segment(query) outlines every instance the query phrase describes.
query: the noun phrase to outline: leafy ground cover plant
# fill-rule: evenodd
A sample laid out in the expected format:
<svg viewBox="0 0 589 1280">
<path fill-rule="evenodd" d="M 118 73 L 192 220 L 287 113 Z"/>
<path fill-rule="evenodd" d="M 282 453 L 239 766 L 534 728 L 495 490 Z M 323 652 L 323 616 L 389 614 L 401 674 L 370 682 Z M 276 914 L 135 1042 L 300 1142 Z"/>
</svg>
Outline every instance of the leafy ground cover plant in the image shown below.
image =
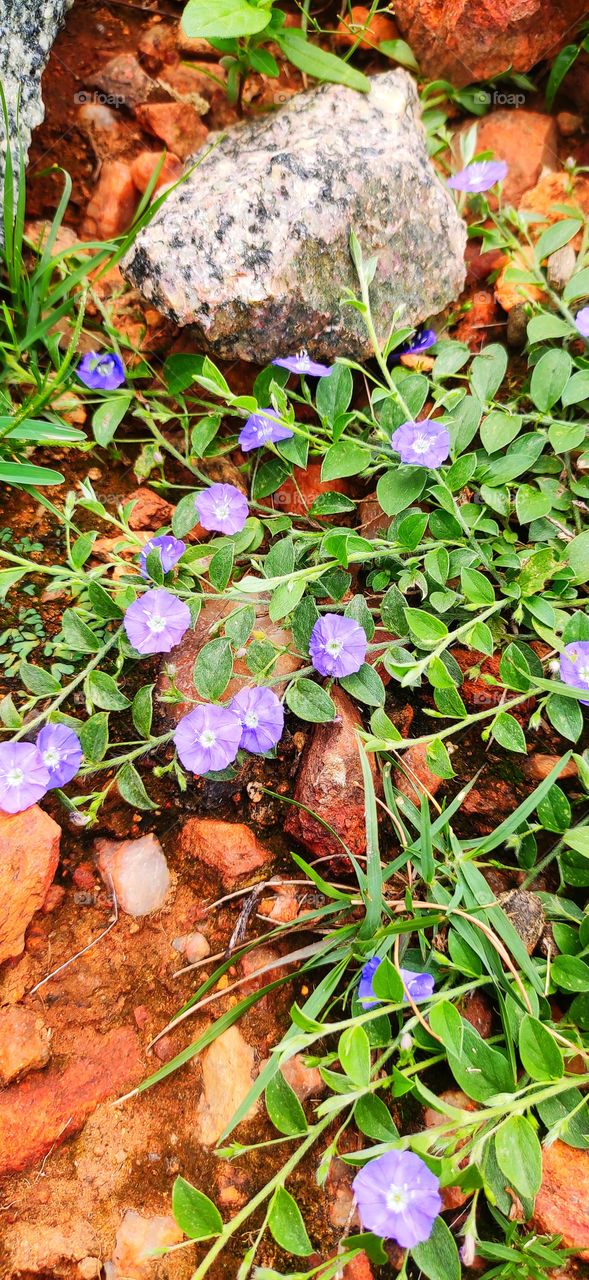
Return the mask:
<svg viewBox="0 0 589 1280">
<path fill-rule="evenodd" d="M 244 80 L 252 70 L 271 77 L 279 77 L 279 66 L 272 52 L 265 45 L 276 44 L 284 57 L 302 72 L 319 80 L 344 84 L 361 92 L 369 91 L 369 79 L 342 59 L 321 48 L 308 39 L 306 21 L 302 28 L 285 25 L 287 15 L 269 0 L 198 0 L 188 0 L 182 19 L 182 26 L 187 36 L 207 39 L 223 56 L 222 63 L 227 72 L 227 89 L 229 100 L 234 102 L 239 99 Z"/>
<path fill-rule="evenodd" d="M 331 722 L 334 681 L 366 710 L 362 757 L 367 813 L 367 859 L 341 848 L 354 880 L 333 881 L 296 854 L 295 864 L 315 894 L 288 959 L 313 985 L 222 1140 L 224 1159 L 247 1159 L 253 1150 L 235 1141 L 232 1131 L 261 1096 L 278 1135 L 270 1144 L 281 1160 L 271 1178 L 228 1223 L 208 1197 L 180 1177 L 174 1189 L 173 1210 L 190 1244 L 200 1246 L 194 1280 L 204 1277 L 236 1234 L 253 1225 L 237 1277 L 329 1279 L 363 1250 L 375 1265 L 446 1280 L 467 1266 L 478 1252 L 498 1276 L 543 1274 L 565 1258 L 557 1238 L 527 1229 L 541 1184 L 542 1150 L 559 1140 L 580 1151 L 589 1147 L 585 1094 L 589 932 L 578 892 L 588 885 L 585 805 L 589 768 L 583 746 L 583 707 L 589 700 L 587 449 L 589 269 L 586 234 L 573 197 L 554 226 L 489 201 L 487 192 L 505 177 L 505 167 L 475 153 L 466 139 L 463 169 L 450 180 L 477 236 L 514 260 L 509 271 L 527 309 L 526 368 L 512 381 L 506 349 L 492 342 L 479 354 L 433 330 L 416 334 L 398 316 L 384 341 L 377 335 L 369 298 L 376 264 L 350 239 L 359 287 L 344 300 L 363 317 L 375 354 L 364 368 L 342 358 L 330 369 L 306 353 L 285 353 L 259 375 L 249 395 L 237 394 L 211 359 L 173 354 L 160 370 L 145 356 L 131 365 L 105 315 L 106 345 L 57 367 L 61 385 L 75 386 L 91 408 L 95 442 L 115 452 L 129 424 L 140 442 L 136 473 L 178 499 L 172 518 L 145 543 L 132 528 L 133 501 L 113 513 L 86 480 L 64 500 L 62 561 L 28 544 L 0 542 L 3 591 L 41 581 L 68 601 L 46 665 L 19 641 L 14 647 L 13 690 L 0 704 L 6 739 L 0 746 L 0 804 L 16 813 L 55 789 L 80 826 L 92 824 L 113 788 L 140 812 L 153 809 L 148 769 L 186 789 L 193 774 L 230 782 L 247 754 L 273 756 L 287 715 L 311 725 Z M 566 747 L 538 787 L 487 837 L 466 836 L 460 814 L 475 777 L 457 786 L 445 805 L 400 793 L 392 771 L 419 747 L 433 776 L 454 783 L 453 746 L 466 738 L 500 754 L 509 770 L 549 725 Z M 353 1167 L 361 1231 L 344 1231 L 338 1255 L 310 1265 L 314 1242 L 287 1181 L 313 1151 L 320 1186 L 337 1156 Z M 507 851 L 542 904 L 553 933 L 544 950 L 531 955 L 507 903 L 497 901 L 484 875 Z M 176 728 L 156 731 L 160 703 L 185 703 L 170 655 L 212 600 L 230 606 L 195 658 L 193 704 Z M 156 1084 L 199 1052 L 264 994 L 290 981 L 283 973 L 235 1004 L 143 1086 Z M 318 1068 L 326 1095 L 305 1111 L 281 1071 L 296 1052 Z M 251 941 L 227 956 L 179 1013 L 172 1027 L 220 996 L 215 986 Z M 424 693 L 417 733 L 398 729 L 387 689 Z M 484 991 L 496 1012 L 494 1033 L 484 1040 L 465 1016 L 464 1001 Z M 550 285 L 545 264 L 552 253 L 574 241 L 576 268 L 561 292 Z M 480 655 L 485 695 L 473 706 L 457 654 L 463 646 Z M 292 496 L 311 461 L 329 488 L 296 512 Z M 280 1272 L 259 1262 L 266 1231 L 300 1269 Z M 258 602 L 293 634 L 283 645 L 270 640 L 255 626 Z M 357 511 L 360 492 L 376 494 L 380 528 L 367 537 Z M 449 1225 L 441 1213 L 449 1186 L 465 1195 L 463 1217 Z M 234 482 L 211 481 L 210 464 L 234 456 L 242 449 Z M 118 539 L 106 562 L 93 561 L 93 547 L 106 526 Z M 558 780 L 572 763 L 578 777 L 577 813 Z M 250 672 L 241 692 L 228 701 L 226 691 L 239 658 Z M 387 862 L 380 854 L 378 809 L 397 848 Z M 286 682 L 275 667 L 286 649 L 302 663 Z M 415 1130 L 411 1109 L 418 1102 L 434 1112 L 431 1126 Z M 441 1071 L 467 1101 L 438 1096 Z M 154 693 L 161 662 L 168 664 L 166 692 Z M 283 924 L 264 936 L 289 941 L 295 930 Z M 30 340 L 49 343 L 50 315 Z M 376 794 L 369 757 L 377 759 L 383 795 Z"/>
</svg>

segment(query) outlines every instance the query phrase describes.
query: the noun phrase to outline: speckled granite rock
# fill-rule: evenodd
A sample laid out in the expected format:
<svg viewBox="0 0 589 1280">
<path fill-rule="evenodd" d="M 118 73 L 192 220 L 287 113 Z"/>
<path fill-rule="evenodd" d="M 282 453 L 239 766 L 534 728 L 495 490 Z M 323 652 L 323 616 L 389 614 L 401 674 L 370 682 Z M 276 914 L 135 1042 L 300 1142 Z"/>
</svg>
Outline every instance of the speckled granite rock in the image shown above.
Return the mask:
<svg viewBox="0 0 589 1280">
<path fill-rule="evenodd" d="M 379 335 L 387 334 L 395 308 L 404 303 L 403 323 L 416 324 L 454 300 L 463 286 L 465 229 L 428 159 L 415 86 L 407 73 L 396 69 L 374 78 L 369 95 L 327 84 L 294 99 L 277 113 L 230 129 L 217 147 L 169 198 L 126 256 L 123 271 L 160 310 L 180 325 L 196 325 L 198 342 L 211 354 L 263 363 L 277 354 L 307 346 L 314 357 L 367 356 L 369 345 L 358 313 L 339 302 L 346 287 L 358 287 L 349 253 L 349 231 L 353 227 L 366 254 L 378 254 L 379 262 L 371 293 Z"/>
<path fill-rule="evenodd" d="M 41 77 L 57 32 L 73 0 L 0 0 L 0 75 L 7 101 L 10 138 L 13 142 L 17 135 L 17 106 L 18 110 L 18 133 L 27 154 L 32 131 L 43 119 L 44 111 L 41 93 Z M 0 210 L 3 202 L 4 151 L 5 147 L 3 119 L 0 124 L 2 139 L 0 147 Z"/>
</svg>

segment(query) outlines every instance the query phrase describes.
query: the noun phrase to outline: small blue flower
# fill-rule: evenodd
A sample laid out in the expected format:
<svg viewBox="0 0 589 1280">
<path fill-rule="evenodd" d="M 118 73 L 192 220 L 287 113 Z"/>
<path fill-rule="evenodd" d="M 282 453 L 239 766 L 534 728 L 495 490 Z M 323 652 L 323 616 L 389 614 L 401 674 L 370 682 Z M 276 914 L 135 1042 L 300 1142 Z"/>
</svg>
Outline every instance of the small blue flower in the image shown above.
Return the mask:
<svg viewBox="0 0 589 1280">
<path fill-rule="evenodd" d="M 309 376 L 320 377 L 329 376 L 333 367 L 312 360 L 304 348 L 297 355 L 285 357 L 277 358 L 272 361 L 272 364 L 286 369 L 291 372 Z"/>
<path fill-rule="evenodd" d="M 149 539 L 142 549 L 139 556 L 140 570 L 143 577 L 149 577 L 147 566 L 147 559 L 149 554 L 158 550 L 164 575 L 168 573 L 178 562 L 186 549 L 185 542 L 170 535 L 161 535 Z"/>
<path fill-rule="evenodd" d="M 430 998 L 434 991 L 435 981 L 432 975 L 426 972 L 417 973 L 401 967 L 399 971 L 405 990 L 405 1001 L 409 994 L 413 1001 L 417 1003 Z M 381 963 L 381 959 L 375 955 L 367 961 L 363 967 L 358 989 L 358 997 L 362 1005 L 367 1008 L 382 1002 L 380 997 L 375 994 L 373 987 L 374 976 Z"/>
<path fill-rule="evenodd" d="M 585 306 L 576 313 L 575 321 L 577 330 L 580 335 L 585 338 L 589 338 L 589 306 Z"/>
<path fill-rule="evenodd" d="M 417 330 L 413 338 L 406 341 L 393 352 L 391 356 L 391 363 L 397 363 L 401 355 L 422 354 L 434 345 L 437 341 L 437 335 L 433 329 L 422 329 Z"/>
<path fill-rule="evenodd" d="M 271 443 L 275 443 L 292 438 L 294 434 L 292 430 L 281 423 L 275 411 L 268 407 L 257 410 L 249 416 L 239 435 L 239 445 L 244 453 Z"/>
<path fill-rule="evenodd" d="M 488 160 L 471 163 L 448 180 L 448 186 L 453 189 L 469 193 L 478 193 L 487 191 L 497 183 L 504 180 L 508 171 L 508 165 L 503 161 L 494 161 Z"/>
<path fill-rule="evenodd" d="M 82 359 L 78 365 L 76 371 L 78 377 L 89 389 L 115 390 L 125 382 L 126 378 L 125 368 L 122 361 L 118 355 L 114 353 L 89 352 Z"/>
<path fill-rule="evenodd" d="M 437 421 L 425 419 L 419 422 L 409 421 L 401 425 L 394 433 L 391 439 L 392 448 L 400 455 L 401 462 L 407 465 L 414 465 L 437 469 L 449 457 L 450 447 L 450 436 L 447 428 Z"/>
</svg>

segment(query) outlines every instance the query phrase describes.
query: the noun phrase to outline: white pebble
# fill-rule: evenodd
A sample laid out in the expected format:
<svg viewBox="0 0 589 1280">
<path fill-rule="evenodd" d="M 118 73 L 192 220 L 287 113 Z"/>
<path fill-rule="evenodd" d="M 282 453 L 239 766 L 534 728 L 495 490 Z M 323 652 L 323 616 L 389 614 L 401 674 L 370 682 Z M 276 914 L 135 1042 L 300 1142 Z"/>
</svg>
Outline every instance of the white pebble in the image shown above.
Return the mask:
<svg viewBox="0 0 589 1280">
<path fill-rule="evenodd" d="M 95 842 L 100 874 L 108 888 L 112 882 L 119 906 L 126 913 L 135 917 L 145 916 L 160 909 L 163 905 L 170 886 L 170 875 L 163 850 L 155 835 L 149 834 L 137 839 L 120 842 L 102 839 Z"/>
</svg>

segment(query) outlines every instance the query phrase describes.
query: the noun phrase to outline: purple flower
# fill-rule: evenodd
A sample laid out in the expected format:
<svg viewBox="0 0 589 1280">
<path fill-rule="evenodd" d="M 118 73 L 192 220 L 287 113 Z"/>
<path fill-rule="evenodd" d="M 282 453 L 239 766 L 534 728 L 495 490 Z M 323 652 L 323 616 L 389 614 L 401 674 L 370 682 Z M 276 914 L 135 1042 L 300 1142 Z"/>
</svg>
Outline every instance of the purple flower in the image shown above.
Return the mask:
<svg viewBox="0 0 589 1280">
<path fill-rule="evenodd" d="M 170 592 L 162 588 L 153 588 L 142 594 L 127 608 L 124 619 L 124 625 L 130 643 L 141 654 L 167 653 L 178 644 L 190 625 L 191 618 L 189 608 L 185 603 Z"/>
<path fill-rule="evenodd" d="M 394 1150 L 369 1161 L 358 1173 L 352 1183 L 363 1230 L 369 1230 L 386 1239 L 393 1239 L 401 1248 L 411 1248 L 429 1239 L 435 1218 L 439 1215 L 442 1205 L 439 1189 L 439 1180 L 420 1157 L 410 1151 Z"/>
<path fill-rule="evenodd" d="M 48 789 L 63 786 L 74 778 L 77 773 L 83 757 L 83 753 L 79 738 L 72 729 L 63 724 L 49 723 L 41 730 L 36 739 L 36 745 L 45 766 L 49 773 Z"/>
<path fill-rule="evenodd" d="M 184 766 L 193 773 L 202 775 L 212 771 L 222 771 L 235 760 L 242 735 L 242 723 L 239 715 L 229 707 L 207 704 L 201 704 L 181 719 L 174 734 L 174 740 L 179 758 Z"/>
<path fill-rule="evenodd" d="M 310 358 L 306 350 L 302 349 L 297 355 L 274 359 L 272 362 L 273 365 L 285 368 L 291 372 L 317 377 L 328 376 L 332 370 L 332 366 L 328 366 L 314 361 Z"/>
<path fill-rule="evenodd" d="M 437 421 L 425 419 L 419 422 L 409 421 L 401 425 L 394 433 L 391 440 L 392 447 L 398 453 L 403 463 L 437 469 L 447 458 L 450 450 L 450 438 L 448 430 Z"/>
<path fill-rule="evenodd" d="M 78 377 L 84 385 L 91 389 L 98 389 L 108 391 L 116 389 L 124 383 L 126 378 L 125 369 L 122 361 L 118 355 L 113 353 L 88 352 L 78 364 L 76 372 Z"/>
<path fill-rule="evenodd" d="M 220 532 L 228 536 L 243 531 L 249 512 L 248 503 L 242 492 L 232 484 L 216 483 L 196 495 L 195 502 L 201 524 L 207 530 Z"/>
<path fill-rule="evenodd" d="M 503 161 L 491 161 L 490 160 L 471 163 L 462 170 L 452 176 L 448 181 L 448 186 L 453 189 L 469 193 L 478 193 L 487 191 L 497 183 L 505 179 L 508 171 L 508 165 Z"/>
<path fill-rule="evenodd" d="M 409 994 L 415 1003 L 430 998 L 434 991 L 435 981 L 432 975 L 426 972 L 419 973 L 400 967 L 399 971 L 405 990 L 404 1000 Z M 382 961 L 379 957 L 375 956 L 366 962 L 363 967 L 358 989 L 358 998 L 364 1007 L 368 1008 L 381 1002 L 381 998 L 376 995 L 373 988 L 373 978 Z"/>
<path fill-rule="evenodd" d="M 589 640 L 572 642 L 566 645 L 560 657 L 560 676 L 562 681 L 572 687 L 589 690 Z M 589 705 L 589 699 L 579 699 L 583 705 Z"/>
<path fill-rule="evenodd" d="M 26 742 L 1 742 L 0 747 L 0 810 L 9 814 L 14 814 L 27 809 L 42 798 L 50 785 L 49 772 L 36 745 Z"/>
<path fill-rule="evenodd" d="M 580 335 L 585 338 L 589 338 L 589 306 L 586 306 L 577 312 L 575 319 L 577 329 Z"/>
<path fill-rule="evenodd" d="M 163 573 L 168 573 L 178 562 L 186 549 L 185 542 L 170 535 L 162 535 L 149 539 L 142 549 L 139 556 L 140 570 L 143 577 L 149 577 L 147 566 L 147 559 L 150 552 L 158 551 Z"/>
<path fill-rule="evenodd" d="M 413 338 L 406 341 L 392 353 L 391 359 L 393 363 L 397 362 L 401 355 L 420 354 L 432 347 L 437 342 L 437 336 L 434 330 L 430 329 L 418 329 Z"/>
<path fill-rule="evenodd" d="M 313 628 L 310 639 L 309 652 L 314 667 L 322 676 L 344 677 L 357 672 L 365 660 L 367 644 L 366 634 L 361 626 L 353 619 L 337 614 L 328 613 L 319 618 Z"/>
<path fill-rule="evenodd" d="M 242 727 L 240 746 L 252 753 L 262 754 L 275 747 L 282 735 L 284 724 L 284 709 L 279 699 L 271 689 L 264 687 L 243 688 L 234 696 L 229 707 L 239 715 Z"/>
<path fill-rule="evenodd" d="M 273 443 L 292 438 L 294 434 L 292 430 L 281 423 L 274 410 L 270 408 L 262 408 L 249 416 L 239 436 L 239 443 L 243 452 L 247 452 L 265 445 L 269 443 Z"/>
</svg>

